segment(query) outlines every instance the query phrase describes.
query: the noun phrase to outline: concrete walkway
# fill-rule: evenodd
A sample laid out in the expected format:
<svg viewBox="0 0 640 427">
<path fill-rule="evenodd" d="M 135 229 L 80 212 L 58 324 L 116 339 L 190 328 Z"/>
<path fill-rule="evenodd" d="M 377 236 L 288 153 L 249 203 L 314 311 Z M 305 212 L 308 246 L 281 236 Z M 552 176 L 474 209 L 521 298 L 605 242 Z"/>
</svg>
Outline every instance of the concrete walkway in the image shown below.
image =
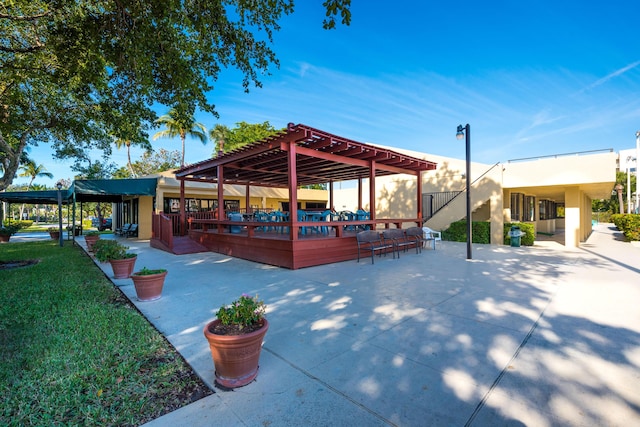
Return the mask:
<svg viewBox="0 0 640 427">
<path fill-rule="evenodd" d="M 406 426 L 640 426 L 640 249 L 624 242 L 612 224 L 598 224 L 587 242 L 578 249 L 570 250 L 550 241 L 531 247 L 474 245 L 473 260 L 467 262 L 465 243 L 439 242 L 437 250 L 403 253 L 400 259 L 377 258 L 375 263 L 352 261 L 292 271 L 210 253 L 176 256 L 150 248 L 147 241 L 127 240 L 132 251 L 139 253 L 136 268 L 167 268 L 169 272 L 162 299 L 152 302 L 137 302 L 131 279 L 113 280 L 188 361 L 200 377 L 215 390 L 215 394 L 151 422 L 146 426 L 325 426 L 329 425 Z M 231 392 L 213 388 L 214 366 L 202 330 L 218 308 L 244 293 L 257 294 L 267 303 L 270 329 L 266 336 L 257 381 Z M 113 275 L 109 264 L 99 264 L 109 277 Z"/>
</svg>

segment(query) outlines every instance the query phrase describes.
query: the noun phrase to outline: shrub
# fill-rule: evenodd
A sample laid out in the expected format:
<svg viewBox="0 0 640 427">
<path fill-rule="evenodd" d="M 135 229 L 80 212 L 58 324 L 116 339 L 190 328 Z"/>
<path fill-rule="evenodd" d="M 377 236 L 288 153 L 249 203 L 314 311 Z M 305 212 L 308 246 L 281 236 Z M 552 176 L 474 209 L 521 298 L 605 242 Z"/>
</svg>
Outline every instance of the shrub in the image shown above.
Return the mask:
<svg viewBox="0 0 640 427">
<path fill-rule="evenodd" d="M 511 239 L 509 234 L 512 226 L 518 226 L 521 231 L 525 233 L 521 238 L 521 246 L 532 246 L 535 241 L 535 229 L 534 224 L 530 223 L 517 222 L 515 223 L 504 223 L 503 232 L 504 237 L 504 241 L 506 245 L 511 245 Z"/>
<path fill-rule="evenodd" d="M 624 235 L 627 241 L 636 241 L 640 240 L 640 214 L 615 214 L 611 215 L 611 219 L 614 224 Z"/>
<path fill-rule="evenodd" d="M 450 224 L 449 228 L 441 232 L 443 240 L 459 242 L 466 242 L 467 238 L 466 228 L 467 226 L 467 221 L 457 221 Z M 474 243 L 489 244 L 491 234 L 489 222 L 480 221 L 472 222 L 472 242 Z"/>
</svg>

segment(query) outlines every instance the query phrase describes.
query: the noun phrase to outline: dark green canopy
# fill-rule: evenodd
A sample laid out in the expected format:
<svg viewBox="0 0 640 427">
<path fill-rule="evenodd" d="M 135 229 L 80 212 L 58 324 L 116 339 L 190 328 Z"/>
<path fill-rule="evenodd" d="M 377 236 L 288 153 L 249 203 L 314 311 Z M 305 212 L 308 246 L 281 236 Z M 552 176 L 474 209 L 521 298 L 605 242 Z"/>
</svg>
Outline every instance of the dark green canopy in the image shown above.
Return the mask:
<svg viewBox="0 0 640 427">
<path fill-rule="evenodd" d="M 79 202 L 107 202 L 114 203 L 121 202 L 125 196 L 155 196 L 156 192 L 157 178 L 142 178 L 138 179 L 98 180 L 78 180 L 74 181 L 69 189 L 62 190 L 63 205 L 72 202 L 75 195 L 75 200 Z M 57 204 L 58 191 L 54 190 L 41 191 L 0 192 L 0 201 L 5 201 L 9 203 L 52 204 Z"/>
<path fill-rule="evenodd" d="M 31 204 L 46 204 L 57 205 L 58 201 L 58 190 L 48 190 L 46 191 L 30 191 L 8 192 L 0 192 L 0 201 L 4 201 L 8 203 L 16 203 L 20 204 L 24 203 Z M 67 204 L 70 197 L 70 193 L 68 189 L 65 189 L 61 191 L 62 193 L 62 203 Z"/>
<path fill-rule="evenodd" d="M 71 198 L 75 193 L 75 200 L 81 202 L 121 202 L 125 196 L 156 196 L 157 178 L 141 178 L 139 179 L 92 180 L 77 180 L 73 182 L 69 190 Z"/>
</svg>

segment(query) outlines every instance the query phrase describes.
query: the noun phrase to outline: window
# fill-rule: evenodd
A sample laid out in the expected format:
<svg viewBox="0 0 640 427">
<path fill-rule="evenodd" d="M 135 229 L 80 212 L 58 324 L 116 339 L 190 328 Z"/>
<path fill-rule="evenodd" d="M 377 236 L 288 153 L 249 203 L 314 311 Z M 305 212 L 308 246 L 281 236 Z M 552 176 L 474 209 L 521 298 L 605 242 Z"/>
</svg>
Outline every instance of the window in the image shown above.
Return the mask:
<svg viewBox="0 0 640 427">
<path fill-rule="evenodd" d="M 523 221 L 526 221 L 531 222 L 535 221 L 535 208 L 536 200 L 534 196 L 526 196 L 524 199 L 524 207 L 523 209 L 524 217 Z"/>
<path fill-rule="evenodd" d="M 511 221 L 522 221 L 522 211 L 524 196 L 524 194 L 520 193 L 511 193 Z"/>
</svg>

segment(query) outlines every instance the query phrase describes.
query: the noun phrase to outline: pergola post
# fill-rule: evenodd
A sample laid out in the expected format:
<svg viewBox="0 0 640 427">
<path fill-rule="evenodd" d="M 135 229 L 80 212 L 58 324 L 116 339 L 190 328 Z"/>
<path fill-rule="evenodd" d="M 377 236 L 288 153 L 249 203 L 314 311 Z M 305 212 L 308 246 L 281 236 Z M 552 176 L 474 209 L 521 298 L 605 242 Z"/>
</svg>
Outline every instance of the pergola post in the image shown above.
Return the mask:
<svg viewBox="0 0 640 427">
<path fill-rule="evenodd" d="M 221 164 L 217 166 L 217 192 L 218 208 L 217 206 L 218 221 L 226 220 L 225 214 L 224 207 L 224 185 L 223 187 L 224 175 L 223 167 Z M 223 233 L 223 227 L 219 222 L 218 224 L 218 233 Z"/>
<path fill-rule="evenodd" d="M 369 200 L 370 198 L 369 205 L 370 219 L 375 221 L 376 216 L 375 211 L 376 213 L 376 204 L 375 200 L 376 194 L 375 178 L 376 174 L 376 162 L 372 160 L 370 164 L 369 179 Z"/>
<path fill-rule="evenodd" d="M 294 143 L 288 142 L 288 160 L 287 158 L 288 166 L 289 198 L 290 204 L 289 215 L 292 226 L 289 228 L 290 239 L 294 241 L 298 239 L 298 229 L 299 229 L 297 209 L 297 172 L 296 149 L 296 144 Z"/>
<path fill-rule="evenodd" d="M 423 211 L 422 188 L 422 175 L 420 171 L 418 171 L 417 173 L 416 171 L 417 185 L 416 183 L 417 191 L 417 217 L 420 221 L 417 225 L 422 227 Z"/>
<path fill-rule="evenodd" d="M 187 234 L 185 233 L 186 215 L 185 191 L 185 184 L 184 180 L 180 180 L 180 228 L 179 232 L 181 236 Z"/>
</svg>

